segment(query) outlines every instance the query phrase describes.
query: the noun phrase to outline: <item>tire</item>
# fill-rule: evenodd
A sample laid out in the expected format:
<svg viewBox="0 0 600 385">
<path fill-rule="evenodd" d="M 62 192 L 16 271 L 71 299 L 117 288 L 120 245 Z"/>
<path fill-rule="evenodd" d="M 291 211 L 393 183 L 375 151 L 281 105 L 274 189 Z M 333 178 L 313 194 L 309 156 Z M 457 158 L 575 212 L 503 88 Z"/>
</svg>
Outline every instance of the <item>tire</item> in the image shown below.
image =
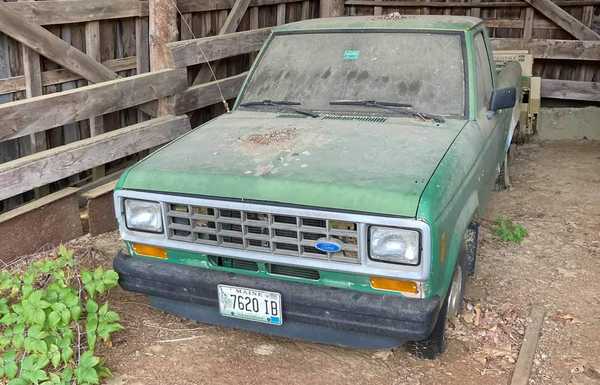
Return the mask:
<svg viewBox="0 0 600 385">
<path fill-rule="evenodd" d="M 507 153 L 500 167 L 500 170 L 495 183 L 496 191 L 503 191 L 509 189 L 511 185 L 510 180 L 508 167 L 509 161 L 509 157 L 508 153 Z"/>
<path fill-rule="evenodd" d="M 469 276 L 474 276 L 476 271 L 476 266 L 477 254 L 479 243 L 479 229 L 480 225 L 476 222 L 472 222 L 469 226 L 465 235 L 464 244 L 464 267 L 465 273 Z"/>
<path fill-rule="evenodd" d="M 465 253 L 462 253 L 461 257 L 456 266 L 451 284 L 447 295 L 441 308 L 436 322 L 430 335 L 424 340 L 407 343 L 407 350 L 412 354 L 418 358 L 425 359 L 435 359 L 440 355 L 445 352 L 447 345 L 446 333 L 445 330 L 448 319 L 454 319 L 461 311 L 463 302 L 465 275 L 464 257 Z M 455 282 L 458 278 L 460 282 L 457 294 L 451 290 L 456 289 Z"/>
</svg>

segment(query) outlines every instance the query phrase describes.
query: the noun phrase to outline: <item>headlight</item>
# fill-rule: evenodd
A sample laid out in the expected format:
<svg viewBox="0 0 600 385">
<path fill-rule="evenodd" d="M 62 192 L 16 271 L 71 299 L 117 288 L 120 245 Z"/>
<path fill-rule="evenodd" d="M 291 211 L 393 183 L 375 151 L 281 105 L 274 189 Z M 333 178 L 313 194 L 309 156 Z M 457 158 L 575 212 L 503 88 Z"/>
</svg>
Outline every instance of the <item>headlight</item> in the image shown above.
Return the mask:
<svg viewBox="0 0 600 385">
<path fill-rule="evenodd" d="M 404 229 L 374 226 L 370 226 L 370 258 L 374 260 L 392 263 L 416 265 L 419 263 L 420 245 L 420 235 L 418 231 Z"/>
<path fill-rule="evenodd" d="M 156 202 L 137 200 L 127 199 L 124 201 L 125 211 L 125 217 L 127 228 L 132 230 L 136 230 L 159 233 L 163 231 L 160 203 Z"/>
</svg>

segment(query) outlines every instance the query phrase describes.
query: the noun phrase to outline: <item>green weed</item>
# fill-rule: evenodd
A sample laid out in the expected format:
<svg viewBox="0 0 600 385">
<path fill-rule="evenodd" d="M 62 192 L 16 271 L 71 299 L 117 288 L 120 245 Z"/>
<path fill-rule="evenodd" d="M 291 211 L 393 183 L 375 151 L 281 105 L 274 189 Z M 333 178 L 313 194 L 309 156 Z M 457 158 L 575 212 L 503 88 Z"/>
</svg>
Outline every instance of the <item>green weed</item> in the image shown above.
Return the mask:
<svg viewBox="0 0 600 385">
<path fill-rule="evenodd" d="M 119 322 L 119 315 L 109 308 L 108 302 L 100 303 L 100 298 L 117 285 L 118 276 L 115 271 L 98 268 L 93 271 L 79 271 L 74 262 L 73 253 L 61 245 L 56 257 L 40 260 L 31 264 L 22 272 L 0 271 L 0 382 L 9 385 L 80 385 L 99 384 L 102 378 L 110 376 L 110 372 L 95 354 L 98 340 L 109 342 L 111 334 L 123 329 Z"/>
<path fill-rule="evenodd" d="M 511 219 L 503 217 L 499 217 L 495 219 L 493 230 L 495 235 L 505 242 L 511 242 L 515 243 L 520 244 L 523 240 L 528 234 L 528 232 L 526 228 L 520 224 L 514 223 Z"/>
</svg>

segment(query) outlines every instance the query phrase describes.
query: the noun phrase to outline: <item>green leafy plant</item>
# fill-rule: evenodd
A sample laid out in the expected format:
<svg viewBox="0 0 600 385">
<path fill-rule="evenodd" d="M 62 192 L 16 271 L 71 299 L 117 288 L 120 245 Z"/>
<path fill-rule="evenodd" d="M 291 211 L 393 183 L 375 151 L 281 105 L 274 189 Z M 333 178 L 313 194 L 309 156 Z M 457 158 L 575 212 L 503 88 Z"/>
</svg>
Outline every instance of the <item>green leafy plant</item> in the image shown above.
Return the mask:
<svg viewBox="0 0 600 385">
<path fill-rule="evenodd" d="M 526 228 L 520 224 L 514 222 L 510 219 L 503 217 L 499 217 L 495 219 L 493 230 L 495 235 L 505 242 L 511 242 L 515 243 L 520 244 L 523 240 L 528 234 L 528 232 Z"/>
<path fill-rule="evenodd" d="M 99 301 L 109 290 L 117 285 L 118 276 L 115 271 L 98 268 L 93 271 L 79 271 L 74 262 L 73 253 L 61 245 L 56 257 L 40 260 L 31 264 L 22 272 L 0 271 L 0 383 L 6 381 L 7 385 L 36 385 L 99 384 L 101 379 L 110 376 L 110 372 L 94 354 L 99 340 L 108 343 L 112 333 L 122 330 L 117 312 L 109 309 L 108 303 Z"/>
</svg>

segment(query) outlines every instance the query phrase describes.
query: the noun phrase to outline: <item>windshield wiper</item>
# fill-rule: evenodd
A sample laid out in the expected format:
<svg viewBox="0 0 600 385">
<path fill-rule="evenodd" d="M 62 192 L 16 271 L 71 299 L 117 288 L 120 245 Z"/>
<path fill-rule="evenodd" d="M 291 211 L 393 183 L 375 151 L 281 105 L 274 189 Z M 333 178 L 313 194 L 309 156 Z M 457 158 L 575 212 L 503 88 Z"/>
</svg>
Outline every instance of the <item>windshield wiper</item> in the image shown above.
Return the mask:
<svg viewBox="0 0 600 385">
<path fill-rule="evenodd" d="M 390 110 L 405 114 L 409 114 L 420 118 L 424 120 L 428 119 L 442 124 L 445 121 L 443 117 L 415 110 L 411 104 L 403 103 L 381 101 L 369 100 L 335 100 L 328 103 L 331 105 L 348 105 L 359 106 L 372 107 Z"/>
<path fill-rule="evenodd" d="M 278 107 L 304 115 L 309 116 L 315 118 L 319 116 L 317 113 L 303 109 L 291 107 L 297 105 L 301 105 L 301 103 L 293 101 L 283 101 L 285 100 L 278 101 L 270 100 L 266 99 L 261 101 L 254 101 L 244 102 L 240 104 L 241 107 L 260 106 L 273 106 Z"/>
</svg>

